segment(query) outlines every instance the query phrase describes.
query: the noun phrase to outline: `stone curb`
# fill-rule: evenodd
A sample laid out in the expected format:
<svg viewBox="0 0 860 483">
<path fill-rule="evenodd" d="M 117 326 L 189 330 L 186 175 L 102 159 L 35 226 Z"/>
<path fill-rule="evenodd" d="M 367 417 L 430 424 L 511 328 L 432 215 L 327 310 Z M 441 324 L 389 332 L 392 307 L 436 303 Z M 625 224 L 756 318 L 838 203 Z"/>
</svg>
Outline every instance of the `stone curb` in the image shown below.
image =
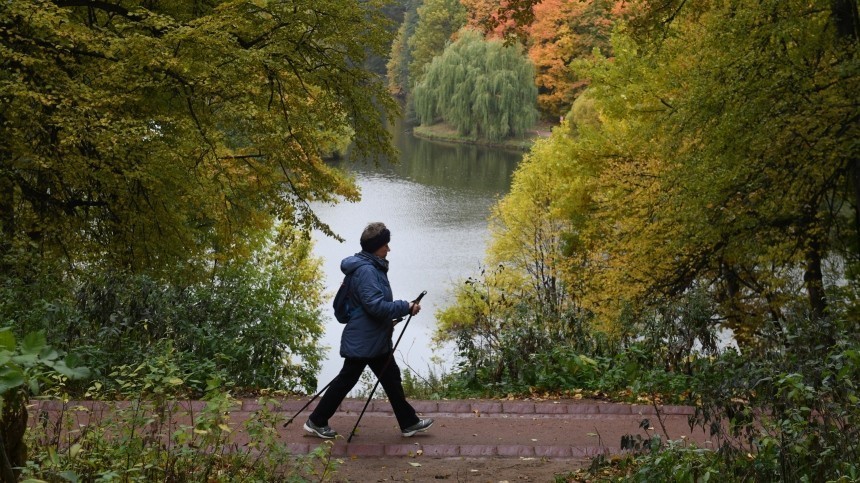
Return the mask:
<svg viewBox="0 0 860 483">
<path fill-rule="evenodd" d="M 345 443 L 332 446 L 332 455 L 340 457 L 414 457 L 420 454 L 427 457 L 440 458 L 466 457 L 479 458 L 490 457 L 523 458 L 576 459 L 584 459 L 593 457 L 600 454 L 608 454 L 612 455 L 621 453 L 620 448 L 606 447 L 538 446 L 518 445 L 472 445 L 418 444 L 414 445 L 398 444 L 385 444 Z M 319 445 L 309 444 L 291 444 L 287 447 L 294 454 L 307 454 Z"/>
<path fill-rule="evenodd" d="M 410 401 L 418 413 L 429 415 L 440 414 L 452 416 L 463 415 L 479 417 L 504 415 L 537 417 L 549 415 L 555 417 L 591 415 L 631 416 L 656 415 L 657 411 L 653 406 L 612 403 L 570 403 L 548 402 L 500 401 L 417 401 Z M 63 409 L 82 408 L 89 412 L 109 410 L 111 403 L 96 401 L 70 401 L 65 403 L 54 400 L 33 400 L 30 402 L 32 410 L 59 411 Z M 261 405 L 256 400 L 246 399 L 231 411 L 248 413 L 261 410 L 265 407 L 274 412 L 294 413 L 300 410 L 307 402 L 303 400 L 285 400 L 273 405 Z M 206 407 L 205 401 L 175 401 L 173 409 L 180 411 L 200 412 Z M 663 415 L 694 415 L 694 408 L 687 406 L 666 405 L 658 407 Z M 389 414 L 392 410 L 386 400 L 374 400 L 367 406 L 366 414 Z M 365 401 L 347 399 L 340 405 L 339 412 L 348 413 L 359 413 L 364 409 Z M 133 404 L 127 401 L 112 402 L 119 408 L 129 408 Z M 307 407 L 306 411 L 311 411 L 316 405 L 316 401 Z"/>
</svg>

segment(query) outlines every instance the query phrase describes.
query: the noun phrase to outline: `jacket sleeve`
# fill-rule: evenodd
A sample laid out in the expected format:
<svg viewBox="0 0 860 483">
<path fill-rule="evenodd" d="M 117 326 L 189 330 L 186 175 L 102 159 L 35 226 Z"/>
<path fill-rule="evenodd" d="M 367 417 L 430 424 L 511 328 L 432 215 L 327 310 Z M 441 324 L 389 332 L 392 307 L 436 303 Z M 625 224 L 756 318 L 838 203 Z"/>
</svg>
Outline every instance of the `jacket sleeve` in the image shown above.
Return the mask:
<svg viewBox="0 0 860 483">
<path fill-rule="evenodd" d="M 371 268 L 361 268 L 355 272 L 357 276 L 356 294 L 365 312 L 372 318 L 379 321 L 390 321 L 399 317 L 406 316 L 409 312 L 409 302 L 401 300 L 393 301 L 387 300 L 390 289 L 383 285 L 383 281 L 378 276 L 375 269 Z"/>
</svg>

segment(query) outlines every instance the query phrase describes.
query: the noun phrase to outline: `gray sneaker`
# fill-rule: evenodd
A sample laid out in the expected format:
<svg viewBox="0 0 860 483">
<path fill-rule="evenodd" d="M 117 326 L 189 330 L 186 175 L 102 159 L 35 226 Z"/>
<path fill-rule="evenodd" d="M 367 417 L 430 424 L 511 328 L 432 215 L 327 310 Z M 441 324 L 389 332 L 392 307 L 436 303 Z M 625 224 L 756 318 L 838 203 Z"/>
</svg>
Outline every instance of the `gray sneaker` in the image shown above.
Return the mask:
<svg viewBox="0 0 860 483">
<path fill-rule="evenodd" d="M 330 428 L 328 425 L 324 426 L 319 426 L 315 425 L 311 420 L 307 420 L 303 427 L 305 431 L 320 438 L 327 439 L 332 439 L 339 435 L 338 433 Z"/>
<path fill-rule="evenodd" d="M 434 421 L 433 419 L 420 419 L 419 422 L 409 427 L 402 430 L 402 437 L 410 437 L 419 432 L 423 432 L 430 428 Z"/>
</svg>

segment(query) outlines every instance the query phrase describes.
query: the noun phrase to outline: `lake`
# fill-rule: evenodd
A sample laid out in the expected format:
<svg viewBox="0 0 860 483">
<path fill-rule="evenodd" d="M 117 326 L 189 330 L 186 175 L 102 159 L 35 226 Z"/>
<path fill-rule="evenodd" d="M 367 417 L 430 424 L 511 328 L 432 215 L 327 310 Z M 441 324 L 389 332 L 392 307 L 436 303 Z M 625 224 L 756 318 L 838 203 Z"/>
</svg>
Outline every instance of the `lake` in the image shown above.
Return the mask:
<svg viewBox="0 0 860 483">
<path fill-rule="evenodd" d="M 375 166 L 371 163 L 336 162 L 340 167 L 354 174 L 362 192 L 362 201 L 331 206 L 318 204 L 313 206 L 320 219 L 346 240 L 341 243 L 318 232 L 314 232 L 315 254 L 322 259 L 327 295 L 323 310 L 325 333 L 322 342 L 329 349 L 318 378 L 318 387 L 322 388 L 336 376 L 343 363 L 338 351 L 342 326 L 334 318 L 330 303 L 343 278 L 339 268 L 342 258 L 360 251 L 359 236 L 368 222 L 383 221 L 391 231 L 389 279 L 396 299 L 413 300 L 423 289 L 428 292 L 422 302 L 422 312 L 411 320 L 396 351 L 399 366 L 420 375 L 449 370 L 455 361 L 453 346 L 437 347 L 431 341 L 436 325 L 436 311 L 452 302 L 454 286 L 480 271 L 488 239 L 487 224 L 491 209 L 495 202 L 509 190 L 511 177 L 524 153 L 471 145 L 453 145 L 429 141 L 414 137 L 409 130 L 397 127 L 392 138 L 399 152 L 399 164 Z M 402 322 L 395 328 L 394 341 L 404 328 Z"/>
</svg>

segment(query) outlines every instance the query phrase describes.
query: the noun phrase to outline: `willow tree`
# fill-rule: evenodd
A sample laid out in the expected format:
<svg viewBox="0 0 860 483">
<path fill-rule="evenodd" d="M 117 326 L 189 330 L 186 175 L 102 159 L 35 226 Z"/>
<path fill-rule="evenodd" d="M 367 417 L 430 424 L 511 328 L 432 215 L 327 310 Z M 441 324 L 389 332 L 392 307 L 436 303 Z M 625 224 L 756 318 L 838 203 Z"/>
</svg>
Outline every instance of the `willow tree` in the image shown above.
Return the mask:
<svg viewBox="0 0 860 483">
<path fill-rule="evenodd" d="M 268 2 L 250 1 L 185 2 L 38 0 L 10 0 L 0 4 L 0 221 L 3 233 L 0 248 L 7 261 L 33 246 L 44 256 L 132 269 L 171 268 L 199 255 L 231 256 L 250 252 L 276 218 L 305 228 L 326 228 L 312 213 L 307 202 L 358 198 L 357 188 L 346 176 L 326 165 L 319 155 L 346 138 L 362 153 L 390 152 L 390 137 L 381 122 L 380 110 L 395 111 L 381 79 L 360 69 L 369 52 L 383 54 L 387 44 L 386 22 L 372 2 L 341 0 Z"/>
<path fill-rule="evenodd" d="M 512 136 L 521 135 L 532 127 L 537 118 L 536 102 L 537 89 L 534 83 L 534 68 L 517 46 L 509 46 L 498 40 L 487 40 L 478 32 L 466 29 L 461 32 L 458 40 L 445 49 L 442 55 L 434 59 L 428 67 L 424 79 L 414 90 L 416 112 L 422 124 L 429 125 L 439 119 L 455 127 L 460 135 L 496 141 Z"/>
</svg>

